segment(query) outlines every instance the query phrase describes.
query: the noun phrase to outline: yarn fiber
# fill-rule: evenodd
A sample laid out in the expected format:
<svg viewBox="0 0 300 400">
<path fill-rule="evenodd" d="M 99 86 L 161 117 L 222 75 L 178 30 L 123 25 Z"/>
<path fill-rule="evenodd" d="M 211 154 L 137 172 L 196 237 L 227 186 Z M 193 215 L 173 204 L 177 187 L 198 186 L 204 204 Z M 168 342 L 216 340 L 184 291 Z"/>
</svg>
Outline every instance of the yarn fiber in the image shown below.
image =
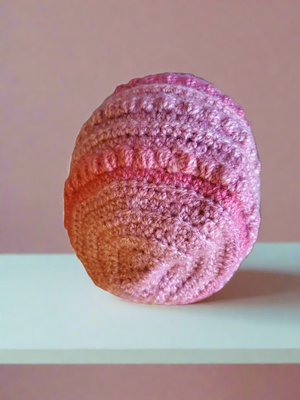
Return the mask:
<svg viewBox="0 0 300 400">
<path fill-rule="evenodd" d="M 252 249 L 257 239 L 260 223 L 260 174 L 261 166 L 250 124 L 245 118 L 245 112 L 239 105 L 209 82 L 192 74 L 168 72 L 137 78 L 118 86 L 93 113 L 80 130 L 72 156 L 69 173 L 64 188 L 64 224 L 74 251 L 96 286 L 126 301 L 153 304 L 177 305 L 193 303 L 205 298 L 220 290 L 228 282 Z"/>
</svg>

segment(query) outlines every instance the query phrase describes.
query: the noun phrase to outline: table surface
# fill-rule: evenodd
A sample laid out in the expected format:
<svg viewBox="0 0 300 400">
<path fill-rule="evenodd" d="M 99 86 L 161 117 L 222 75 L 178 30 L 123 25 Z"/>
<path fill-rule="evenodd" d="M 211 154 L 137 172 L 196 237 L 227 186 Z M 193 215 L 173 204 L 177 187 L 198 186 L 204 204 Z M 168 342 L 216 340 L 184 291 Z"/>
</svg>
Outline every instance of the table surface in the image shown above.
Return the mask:
<svg viewBox="0 0 300 400">
<path fill-rule="evenodd" d="M 0 363 L 36 364 L 67 363 L 77 364 L 88 363 L 118 364 L 177 363 L 300 363 L 300 243 L 256 243 L 252 251 L 232 278 L 221 291 L 198 303 L 180 306 L 146 305 L 126 302 L 95 286 L 75 254 L 0 254 Z"/>
</svg>

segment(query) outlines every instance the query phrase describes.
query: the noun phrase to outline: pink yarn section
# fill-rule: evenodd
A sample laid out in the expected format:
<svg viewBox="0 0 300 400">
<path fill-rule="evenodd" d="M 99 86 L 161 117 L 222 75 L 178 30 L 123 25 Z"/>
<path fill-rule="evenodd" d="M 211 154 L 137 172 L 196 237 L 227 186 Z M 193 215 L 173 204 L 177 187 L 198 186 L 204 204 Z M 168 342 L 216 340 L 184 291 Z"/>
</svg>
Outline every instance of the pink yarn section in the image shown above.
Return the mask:
<svg viewBox="0 0 300 400">
<path fill-rule="evenodd" d="M 213 85 L 202 79 L 189 74 L 164 73 L 131 80 L 128 84 L 119 86 L 94 112 L 90 118 L 83 126 L 77 138 L 64 191 L 65 223 L 71 244 L 95 285 L 127 301 L 154 304 L 176 305 L 196 302 L 221 289 L 229 280 L 252 249 L 257 239 L 260 223 L 260 163 L 250 125 L 242 108 Z"/>
</svg>

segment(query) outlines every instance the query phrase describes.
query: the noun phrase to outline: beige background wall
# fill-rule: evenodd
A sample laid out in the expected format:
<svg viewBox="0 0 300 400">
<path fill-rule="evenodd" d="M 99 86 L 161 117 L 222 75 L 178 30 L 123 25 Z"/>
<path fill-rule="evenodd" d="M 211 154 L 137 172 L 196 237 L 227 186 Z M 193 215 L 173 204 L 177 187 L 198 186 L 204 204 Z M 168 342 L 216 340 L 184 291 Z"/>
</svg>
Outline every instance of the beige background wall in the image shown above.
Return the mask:
<svg viewBox="0 0 300 400">
<path fill-rule="evenodd" d="M 172 365 L 160 365 L 156 366 L 146 365 L 139 366 L 113 365 L 103 365 L 39 366 L 6 366 L 4 370 L 0 365 L 0 400 L 7 400 L 298 400 L 300 392 L 299 377 L 299 365 Z"/>
<path fill-rule="evenodd" d="M 300 57 L 300 1 L 256 1 L 130 0 L 80 0 L 17 0 L 1 2 L 0 28 L 1 46 L 1 155 L 0 159 L 1 207 L 0 252 L 72 252 L 63 223 L 63 186 L 68 174 L 69 163 L 77 134 L 94 109 L 121 83 L 125 83 L 132 78 L 165 71 L 189 72 L 209 80 L 244 107 L 255 136 L 262 165 L 261 180 L 261 205 L 262 221 L 258 241 L 300 241 L 300 181 L 298 177 L 300 166 L 299 148 L 300 138 L 298 125 L 300 81 L 299 67 Z"/>
<path fill-rule="evenodd" d="M 125 83 L 132 78 L 160 72 L 188 72 L 210 81 L 231 97 L 245 109 L 247 118 L 252 125 L 262 166 L 261 179 L 261 205 L 262 221 L 258 241 L 265 242 L 300 241 L 300 159 L 299 155 L 300 137 L 299 131 L 300 55 L 300 1 L 220 0 L 203 1 L 183 0 L 80 0 L 10 0 L 1 0 L 0 6 L 0 253 L 50 253 L 73 252 L 63 225 L 63 189 L 76 137 L 82 125 L 118 84 Z M 225 379 L 219 369 L 215 369 L 203 391 L 203 397 L 189 397 L 210 399 L 217 379 Z M 15 394 L 20 386 L 4 384 L 5 389 L 0 400 L 30 398 Z M 240 399 L 246 380 L 236 381 L 239 388 L 233 397 L 219 395 L 218 399 Z M 295 399 L 294 395 L 278 395 L 279 391 L 269 385 L 270 399 Z M 251 369 L 247 377 L 250 388 L 258 378 Z M 115 387 L 114 374 L 107 373 L 106 384 Z M 199 369 L 190 369 L 194 383 L 199 377 Z M 172 383 L 182 375 L 178 366 L 173 373 Z M 148 366 L 154 377 L 156 372 L 158 367 Z M 14 377 L 22 380 L 19 369 Z M 288 390 L 295 390 L 295 379 Z M 262 366 L 265 372 L 270 371 L 269 366 Z M 233 366 L 233 371 L 239 371 L 240 366 Z M 246 396 L 243 391 L 243 399 L 255 398 Z M 107 396 L 104 400 L 116 398 Z M 266 394 L 260 398 L 268 399 Z"/>
</svg>

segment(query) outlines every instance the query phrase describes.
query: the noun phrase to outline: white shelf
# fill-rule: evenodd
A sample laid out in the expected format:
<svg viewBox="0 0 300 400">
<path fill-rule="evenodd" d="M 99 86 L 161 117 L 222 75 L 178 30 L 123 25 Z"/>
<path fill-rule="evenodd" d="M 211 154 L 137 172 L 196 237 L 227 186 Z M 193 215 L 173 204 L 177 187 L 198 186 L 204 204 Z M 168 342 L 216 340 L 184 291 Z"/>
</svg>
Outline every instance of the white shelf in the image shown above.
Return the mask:
<svg viewBox="0 0 300 400">
<path fill-rule="evenodd" d="M 74 254 L 5 254 L 0 256 L 0 363 L 21 364 L 53 363 L 76 364 L 89 363 L 128 364 L 167 363 L 300 363 L 300 243 L 257 243 L 238 271 L 222 290 L 201 302 L 184 306 L 160 306 L 128 303 L 106 292 L 95 286 Z"/>
</svg>

